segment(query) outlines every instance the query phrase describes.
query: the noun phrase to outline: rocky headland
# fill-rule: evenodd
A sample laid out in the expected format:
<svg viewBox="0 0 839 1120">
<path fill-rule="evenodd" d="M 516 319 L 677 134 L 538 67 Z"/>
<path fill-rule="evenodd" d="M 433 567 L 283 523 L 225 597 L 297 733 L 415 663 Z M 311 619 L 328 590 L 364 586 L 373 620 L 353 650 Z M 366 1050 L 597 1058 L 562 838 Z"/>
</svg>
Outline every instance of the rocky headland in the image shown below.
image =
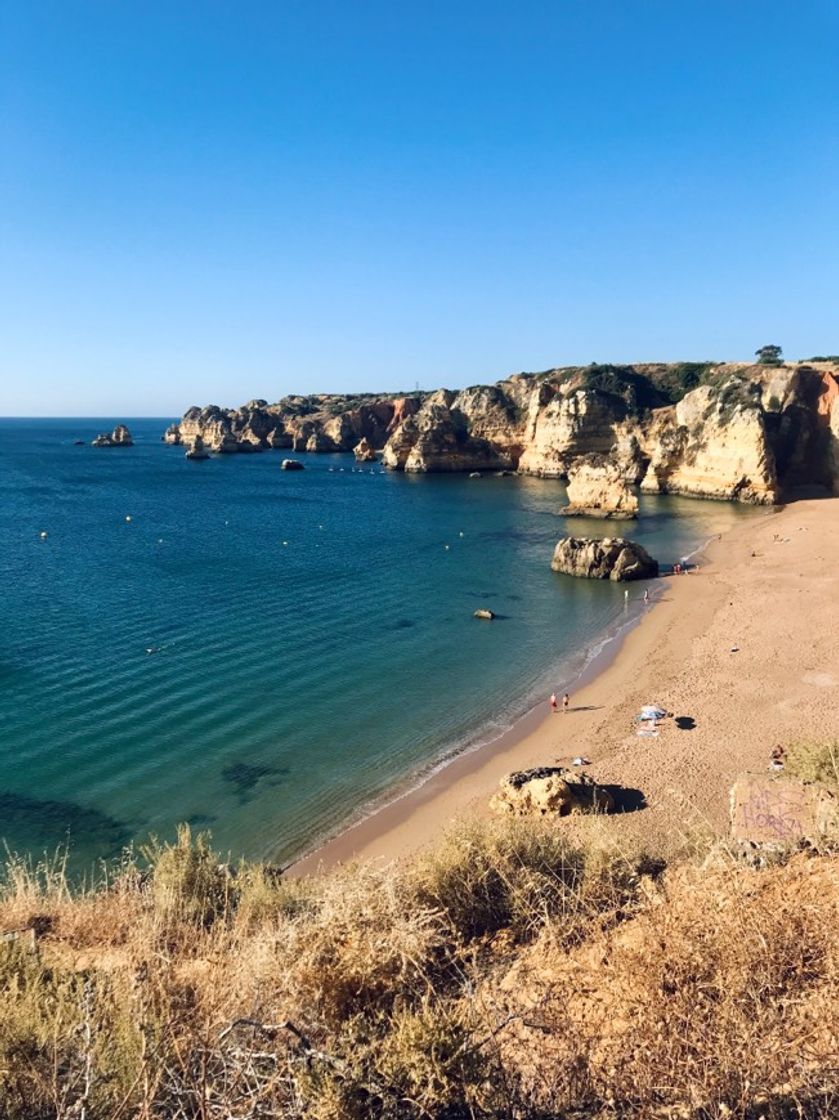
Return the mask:
<svg viewBox="0 0 839 1120">
<path fill-rule="evenodd" d="M 309 452 L 378 451 L 386 468 L 411 472 L 516 472 L 570 480 L 570 511 L 605 516 L 632 516 L 635 510 L 634 486 L 647 493 L 674 493 L 771 505 L 801 486 L 839 493 L 839 365 L 832 361 L 784 364 L 706 363 L 595 365 L 516 374 L 493 385 L 409 395 L 290 396 L 273 405 L 257 399 L 237 409 L 193 407 L 163 435 L 166 442 L 192 444 L 199 435 L 208 449 L 220 453 L 255 452 L 277 447 Z"/>
</svg>

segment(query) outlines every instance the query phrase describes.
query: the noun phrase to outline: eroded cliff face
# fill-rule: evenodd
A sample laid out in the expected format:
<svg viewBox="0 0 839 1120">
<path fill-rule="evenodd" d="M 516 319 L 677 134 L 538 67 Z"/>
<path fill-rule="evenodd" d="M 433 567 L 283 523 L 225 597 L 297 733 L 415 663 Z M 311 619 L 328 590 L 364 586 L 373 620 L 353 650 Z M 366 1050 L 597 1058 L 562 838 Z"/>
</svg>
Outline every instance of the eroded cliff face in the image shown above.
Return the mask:
<svg viewBox="0 0 839 1120">
<path fill-rule="evenodd" d="M 638 498 L 618 464 L 609 458 L 597 455 L 589 455 L 574 463 L 569 469 L 567 490 L 569 505 L 562 511 L 564 515 L 614 519 L 634 519 L 638 513 Z"/>
<path fill-rule="evenodd" d="M 332 395 L 290 396 L 271 406 L 265 400 L 254 400 L 238 409 L 223 409 L 214 405 L 190 408 L 179 423 L 167 429 L 162 439 L 168 443 L 191 443 L 200 436 L 206 447 L 215 453 L 236 453 L 260 451 L 272 448 L 319 452 L 350 451 L 364 438 L 373 449 L 380 450 L 396 426 L 419 409 L 421 399 L 406 397 L 348 397 Z"/>
<path fill-rule="evenodd" d="M 593 494 L 599 484 L 622 499 L 616 508 L 632 510 L 630 487 L 639 484 L 645 492 L 685 494 L 757 503 L 775 503 L 794 487 L 815 485 L 839 493 L 839 367 L 829 363 L 775 367 L 707 363 L 700 365 L 591 366 L 552 370 L 541 374 L 517 374 L 494 385 L 397 397 L 290 396 L 273 405 L 257 399 L 239 409 L 193 408 L 163 436 L 167 442 L 192 443 L 199 436 L 210 450 L 223 453 L 282 448 L 311 451 L 350 451 L 364 440 L 389 469 L 416 472 L 511 470 L 547 477 L 575 478 Z M 579 472 L 597 462 L 596 479 Z"/>
<path fill-rule="evenodd" d="M 643 444 L 650 461 L 641 485 L 643 492 L 674 493 L 739 500 L 759 504 L 775 502 L 778 491 L 774 454 L 767 434 L 759 399 L 736 382 L 722 391 L 703 386 L 688 394 L 672 408 L 657 412 L 644 435 Z"/>
</svg>

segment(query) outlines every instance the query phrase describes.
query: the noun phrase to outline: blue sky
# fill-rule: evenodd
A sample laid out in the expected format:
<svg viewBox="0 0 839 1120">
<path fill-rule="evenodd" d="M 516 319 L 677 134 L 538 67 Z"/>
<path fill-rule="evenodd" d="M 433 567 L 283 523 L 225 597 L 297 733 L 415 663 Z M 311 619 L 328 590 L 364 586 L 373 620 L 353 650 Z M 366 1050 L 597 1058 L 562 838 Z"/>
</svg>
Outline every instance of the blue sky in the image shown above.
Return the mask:
<svg viewBox="0 0 839 1120">
<path fill-rule="evenodd" d="M 839 235 L 839 0 L 555 0 L 551 3 L 391 2 L 108 2 L 7 0 L 0 12 L 0 414 L 176 415 L 193 403 L 231 404 L 293 392 L 382 390 L 489 382 L 517 370 L 593 361 L 747 358 L 761 343 L 778 342 L 792 358 L 839 351 L 839 311 L 835 273 Z"/>
</svg>

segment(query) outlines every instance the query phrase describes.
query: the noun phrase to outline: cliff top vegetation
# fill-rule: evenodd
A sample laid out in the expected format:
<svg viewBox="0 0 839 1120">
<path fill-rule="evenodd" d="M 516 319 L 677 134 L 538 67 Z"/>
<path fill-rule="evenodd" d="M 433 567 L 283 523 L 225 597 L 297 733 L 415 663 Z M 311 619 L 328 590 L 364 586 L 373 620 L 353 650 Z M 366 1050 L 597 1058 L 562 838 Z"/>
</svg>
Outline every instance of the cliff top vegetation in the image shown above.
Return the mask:
<svg viewBox="0 0 839 1120">
<path fill-rule="evenodd" d="M 244 863 L 232 869 L 185 827 L 174 844 L 152 843 L 139 860 L 130 854 L 87 890 L 70 890 L 60 861 L 38 867 L 10 860 L 0 901 L 0 986 L 0 1111 L 6 1120 L 265 1117 L 321 1120 L 603 1117 L 826 1117 L 835 1115 L 839 968 L 839 870 L 834 856 L 802 853 L 760 870 L 702 842 L 669 866 L 649 853 L 615 846 L 596 819 L 577 837 L 552 822 L 463 823 L 430 851 L 399 867 L 353 866 L 319 878 L 288 879 L 265 865 Z"/>
</svg>

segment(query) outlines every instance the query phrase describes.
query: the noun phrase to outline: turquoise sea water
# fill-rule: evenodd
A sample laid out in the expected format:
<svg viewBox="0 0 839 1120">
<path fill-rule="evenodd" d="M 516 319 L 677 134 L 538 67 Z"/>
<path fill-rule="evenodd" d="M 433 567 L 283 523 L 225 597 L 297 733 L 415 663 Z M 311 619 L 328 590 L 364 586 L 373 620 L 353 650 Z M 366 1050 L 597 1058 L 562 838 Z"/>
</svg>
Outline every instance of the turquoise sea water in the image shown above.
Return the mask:
<svg viewBox="0 0 839 1120">
<path fill-rule="evenodd" d="M 159 440 L 168 420 L 128 420 L 137 444 L 132 449 L 77 447 L 116 420 L 0 420 L 0 569 L 3 623 L 0 656 L 0 834 L 11 849 L 43 853 L 69 837 L 77 866 L 153 833 L 169 838 L 180 820 L 210 830 L 221 850 L 284 861 L 456 749 L 492 736 L 576 674 L 599 643 L 643 608 L 638 583 L 627 607 L 622 586 L 569 579 L 549 571 L 552 546 L 565 532 L 603 534 L 604 525 L 559 517 L 565 491 L 559 482 L 515 477 L 412 476 L 355 468 L 350 455 L 303 455 L 305 472 L 282 472 L 278 452 L 191 462 Z M 671 498 L 644 498 L 641 521 L 629 531 L 664 563 L 671 562 L 754 511 L 726 504 Z M 480 605 L 500 615 L 492 624 L 471 618 Z"/>
</svg>

